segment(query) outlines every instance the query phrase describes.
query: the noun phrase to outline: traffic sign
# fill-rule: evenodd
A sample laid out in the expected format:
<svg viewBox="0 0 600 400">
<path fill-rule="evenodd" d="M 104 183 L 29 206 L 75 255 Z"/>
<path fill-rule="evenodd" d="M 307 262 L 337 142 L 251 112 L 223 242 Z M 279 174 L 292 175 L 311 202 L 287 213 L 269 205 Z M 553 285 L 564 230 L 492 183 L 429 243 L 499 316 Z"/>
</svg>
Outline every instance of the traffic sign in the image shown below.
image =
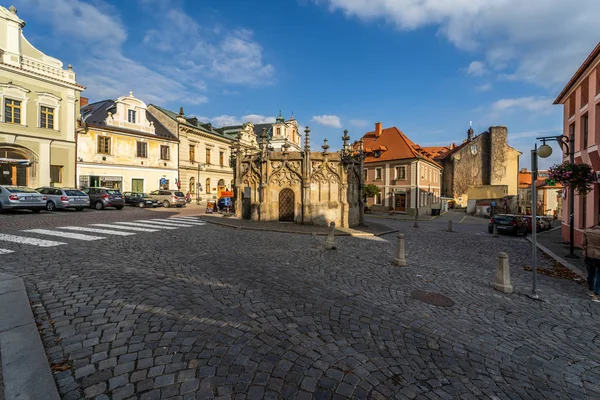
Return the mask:
<svg viewBox="0 0 600 400">
<path fill-rule="evenodd" d="M 163 177 L 164 178 L 160 178 L 160 185 L 165 185 L 167 181 L 167 179 Z"/>
<path fill-rule="evenodd" d="M 224 203 L 225 207 L 230 207 L 231 205 L 231 198 L 227 197 L 224 198 Z"/>
<path fill-rule="evenodd" d="M 549 186 L 556 186 L 556 184 L 555 180 L 547 178 L 545 181 L 545 183 Z"/>
</svg>

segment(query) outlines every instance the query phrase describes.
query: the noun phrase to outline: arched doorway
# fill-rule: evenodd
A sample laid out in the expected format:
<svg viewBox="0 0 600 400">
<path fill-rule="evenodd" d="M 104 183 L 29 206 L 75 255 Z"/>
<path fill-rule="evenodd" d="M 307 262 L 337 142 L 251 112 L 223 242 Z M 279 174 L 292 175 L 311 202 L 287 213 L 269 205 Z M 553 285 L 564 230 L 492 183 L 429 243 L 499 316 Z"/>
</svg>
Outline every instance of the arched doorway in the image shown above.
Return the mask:
<svg viewBox="0 0 600 400">
<path fill-rule="evenodd" d="M 217 197 L 220 198 L 221 198 L 221 192 L 222 192 L 226 189 L 225 185 L 225 181 L 223 179 L 219 179 L 218 183 L 217 184 Z"/>
<path fill-rule="evenodd" d="M 28 170 L 32 160 L 29 159 L 25 153 L 13 148 L 0 146 L 0 184 L 5 185 L 10 185 L 27 186 L 28 184 L 29 171 Z"/>
<path fill-rule="evenodd" d="M 193 177 L 192 176 L 189 180 L 189 190 L 190 194 L 195 194 L 196 188 L 195 178 Z"/>
<path fill-rule="evenodd" d="M 288 188 L 282 189 L 279 194 L 279 221 L 290 222 L 294 222 L 294 214 L 295 196 L 293 190 Z"/>
</svg>

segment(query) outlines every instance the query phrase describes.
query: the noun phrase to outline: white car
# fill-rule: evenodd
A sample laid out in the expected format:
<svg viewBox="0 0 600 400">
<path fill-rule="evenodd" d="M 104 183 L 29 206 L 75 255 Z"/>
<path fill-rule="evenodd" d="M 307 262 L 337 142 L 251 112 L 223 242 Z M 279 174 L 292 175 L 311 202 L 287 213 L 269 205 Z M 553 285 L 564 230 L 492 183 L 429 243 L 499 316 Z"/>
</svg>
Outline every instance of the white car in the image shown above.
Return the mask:
<svg viewBox="0 0 600 400">
<path fill-rule="evenodd" d="M 551 229 L 552 225 L 548 218 L 543 216 L 537 216 L 537 219 L 542 229 L 540 230 L 547 230 Z"/>
</svg>

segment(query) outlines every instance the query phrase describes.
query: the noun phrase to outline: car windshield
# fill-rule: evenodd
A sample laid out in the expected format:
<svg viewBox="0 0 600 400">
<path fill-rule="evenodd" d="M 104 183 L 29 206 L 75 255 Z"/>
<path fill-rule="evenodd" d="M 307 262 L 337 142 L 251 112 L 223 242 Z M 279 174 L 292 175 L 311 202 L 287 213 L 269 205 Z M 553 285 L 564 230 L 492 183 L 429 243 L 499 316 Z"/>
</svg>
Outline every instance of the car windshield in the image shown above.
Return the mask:
<svg viewBox="0 0 600 400">
<path fill-rule="evenodd" d="M 29 193 L 40 194 L 35 190 L 30 188 L 20 187 L 8 187 L 6 188 L 9 192 L 14 193 Z"/>
<path fill-rule="evenodd" d="M 83 192 L 79 190 L 65 190 L 66 195 L 69 196 L 87 196 L 86 193 Z"/>
<path fill-rule="evenodd" d="M 107 193 L 111 195 L 119 195 L 121 194 L 120 191 L 116 190 L 107 190 Z"/>
<path fill-rule="evenodd" d="M 509 222 L 513 220 L 514 218 L 515 217 L 507 216 L 495 216 L 494 218 L 496 222 L 500 223 L 505 222 Z"/>
<path fill-rule="evenodd" d="M 186 196 L 182 193 L 184 192 L 177 191 L 173 193 L 175 194 L 175 196 L 182 197 Z"/>
</svg>

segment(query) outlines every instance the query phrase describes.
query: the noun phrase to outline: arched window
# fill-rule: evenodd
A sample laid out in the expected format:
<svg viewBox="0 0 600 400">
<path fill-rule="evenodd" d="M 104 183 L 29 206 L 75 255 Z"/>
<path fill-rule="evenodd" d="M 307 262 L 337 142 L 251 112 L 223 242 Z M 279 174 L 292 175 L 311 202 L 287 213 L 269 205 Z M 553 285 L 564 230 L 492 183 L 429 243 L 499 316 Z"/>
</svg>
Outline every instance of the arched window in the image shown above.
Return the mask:
<svg viewBox="0 0 600 400">
<path fill-rule="evenodd" d="M 280 136 L 281 132 L 281 128 L 277 128 L 277 136 Z"/>
<path fill-rule="evenodd" d="M 211 189 L 210 187 L 211 181 L 210 183 L 210 178 L 207 178 L 206 181 L 206 193 L 211 193 Z"/>
<path fill-rule="evenodd" d="M 189 190 L 190 194 L 195 194 L 196 190 L 196 185 L 195 178 L 193 177 L 191 177 L 189 181 Z"/>
</svg>

